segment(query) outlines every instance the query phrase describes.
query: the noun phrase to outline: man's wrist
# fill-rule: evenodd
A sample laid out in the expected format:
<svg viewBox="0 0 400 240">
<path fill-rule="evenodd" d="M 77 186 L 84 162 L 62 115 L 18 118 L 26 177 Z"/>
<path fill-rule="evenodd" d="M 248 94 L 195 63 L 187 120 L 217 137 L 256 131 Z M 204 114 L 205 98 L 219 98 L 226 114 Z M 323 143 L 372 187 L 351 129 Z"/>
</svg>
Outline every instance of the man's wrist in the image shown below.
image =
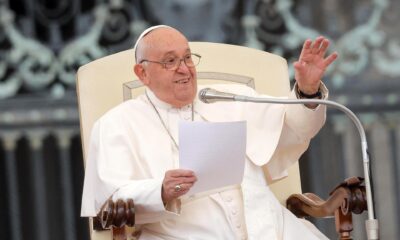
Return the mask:
<svg viewBox="0 0 400 240">
<path fill-rule="evenodd" d="M 320 99 L 322 98 L 322 94 L 320 88 L 319 88 L 317 92 L 313 94 L 307 94 L 301 91 L 299 87 L 297 85 L 297 94 L 299 98 L 313 99 L 316 98 Z"/>
</svg>

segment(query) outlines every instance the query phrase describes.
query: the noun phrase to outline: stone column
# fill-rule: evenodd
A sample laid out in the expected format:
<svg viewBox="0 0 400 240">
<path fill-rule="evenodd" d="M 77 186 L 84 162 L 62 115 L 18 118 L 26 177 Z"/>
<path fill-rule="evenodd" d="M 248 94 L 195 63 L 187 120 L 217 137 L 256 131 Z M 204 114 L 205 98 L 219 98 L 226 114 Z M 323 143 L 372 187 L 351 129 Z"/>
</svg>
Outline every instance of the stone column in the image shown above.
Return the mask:
<svg viewBox="0 0 400 240">
<path fill-rule="evenodd" d="M 399 112 L 395 118 L 394 117 L 393 129 L 394 147 L 395 147 L 393 151 L 394 153 L 394 158 L 393 158 L 395 165 L 395 175 L 396 179 L 395 180 L 397 189 L 395 190 L 397 194 L 396 195 L 397 202 L 400 203 L 400 115 Z M 400 223 L 400 207 L 398 204 L 397 206 L 397 219 L 396 223 Z"/>
<path fill-rule="evenodd" d="M 396 188 L 397 190 L 395 179 L 395 165 L 393 159 L 392 148 L 395 147 L 390 136 L 390 129 L 385 119 L 381 118 L 374 125 L 370 132 L 371 146 L 371 150 L 372 172 L 374 179 L 375 205 L 380 228 L 380 239 L 398 239 L 398 227 L 395 223 L 397 219 L 396 213 L 397 213 L 398 204 L 396 201 Z"/>
<path fill-rule="evenodd" d="M 46 194 L 45 173 L 45 168 L 42 150 L 42 143 L 44 135 L 44 132 L 40 131 L 32 131 L 28 132 L 27 136 L 30 146 L 32 154 L 31 153 L 32 169 L 31 169 L 33 178 L 32 180 L 34 196 L 33 197 L 34 205 L 33 203 L 35 216 L 34 222 L 32 222 L 35 226 L 36 239 L 45 240 L 49 240 L 47 202 Z"/>
<path fill-rule="evenodd" d="M 20 218 L 20 198 L 18 190 L 18 176 L 16 159 L 15 155 L 16 143 L 19 137 L 18 133 L 14 132 L 9 132 L 2 135 L 4 141 L 5 157 L 5 162 L 6 172 L 5 170 L 7 185 L 7 192 L 9 208 L 9 218 L 10 224 L 11 240 L 22 240 L 22 230 Z"/>
<path fill-rule="evenodd" d="M 74 132 L 66 130 L 61 130 L 56 133 L 58 144 L 60 151 L 61 183 L 62 191 L 62 200 L 63 198 L 62 210 L 64 221 L 64 235 L 66 240 L 72 240 L 76 239 L 76 231 L 75 227 L 73 194 L 74 194 L 73 190 L 71 172 L 71 166 L 70 162 L 72 161 L 70 153 L 70 139 Z"/>
</svg>

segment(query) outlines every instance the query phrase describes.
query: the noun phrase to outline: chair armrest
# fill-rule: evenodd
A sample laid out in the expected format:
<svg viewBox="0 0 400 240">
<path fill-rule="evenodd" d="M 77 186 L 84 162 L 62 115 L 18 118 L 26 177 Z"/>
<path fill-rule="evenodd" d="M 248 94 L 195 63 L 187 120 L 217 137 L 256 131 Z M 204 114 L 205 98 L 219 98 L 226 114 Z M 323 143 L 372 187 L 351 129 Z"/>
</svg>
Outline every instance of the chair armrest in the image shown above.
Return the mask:
<svg viewBox="0 0 400 240">
<path fill-rule="evenodd" d="M 130 227 L 134 227 L 135 221 L 135 211 L 133 199 L 129 199 L 126 201 L 120 199 L 115 202 L 110 199 L 103 205 L 98 215 L 93 220 L 93 227 L 96 231 L 109 229 L 113 227 L 117 228 L 121 228 L 126 226 Z"/>
<path fill-rule="evenodd" d="M 330 197 L 325 201 L 313 193 L 297 194 L 291 195 L 287 200 L 287 208 L 298 217 L 302 218 L 307 216 L 316 217 L 327 217 L 334 216 L 335 220 L 336 230 L 339 235 L 339 239 L 344 240 L 352 239 L 350 234 L 353 229 L 352 220 L 352 213 L 359 214 L 367 210 L 367 202 L 365 188 L 362 184 L 364 179 L 360 177 L 353 177 L 347 179 L 336 187 L 330 194 Z"/>
<path fill-rule="evenodd" d="M 304 217 L 308 216 L 315 217 L 325 217 L 334 216 L 336 210 L 340 207 L 344 214 L 351 212 L 359 214 L 366 210 L 367 210 L 366 196 L 365 191 L 365 186 L 362 186 L 363 178 L 357 177 L 353 177 L 347 179 L 336 187 L 330 194 L 330 197 L 325 201 L 318 196 L 312 193 L 297 194 L 293 194 L 288 198 L 286 203 L 289 210 L 298 217 Z"/>
</svg>

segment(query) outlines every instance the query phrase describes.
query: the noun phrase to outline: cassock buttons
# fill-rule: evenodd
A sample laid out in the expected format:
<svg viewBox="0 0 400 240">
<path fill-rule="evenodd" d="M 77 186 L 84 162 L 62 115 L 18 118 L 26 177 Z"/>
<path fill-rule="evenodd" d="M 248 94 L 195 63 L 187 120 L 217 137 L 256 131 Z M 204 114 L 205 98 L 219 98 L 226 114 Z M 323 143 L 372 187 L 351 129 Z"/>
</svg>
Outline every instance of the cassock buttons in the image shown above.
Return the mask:
<svg viewBox="0 0 400 240">
<path fill-rule="evenodd" d="M 237 210 L 236 209 L 232 209 L 231 211 L 232 215 L 236 215 L 237 214 Z"/>
</svg>

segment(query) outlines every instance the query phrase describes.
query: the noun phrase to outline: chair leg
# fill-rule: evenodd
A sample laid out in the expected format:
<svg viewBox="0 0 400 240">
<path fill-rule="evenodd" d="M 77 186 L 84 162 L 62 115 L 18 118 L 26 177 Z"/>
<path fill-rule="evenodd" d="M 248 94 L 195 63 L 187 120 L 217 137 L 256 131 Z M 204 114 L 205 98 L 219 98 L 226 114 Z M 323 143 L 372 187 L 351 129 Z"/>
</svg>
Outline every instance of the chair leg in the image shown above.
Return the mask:
<svg viewBox="0 0 400 240">
<path fill-rule="evenodd" d="M 339 235 L 339 239 L 342 240 L 350 240 L 352 239 L 351 234 L 352 229 L 353 231 L 352 218 L 352 214 L 351 212 L 343 213 L 342 208 L 343 207 L 339 207 L 339 208 L 335 210 L 335 222 L 336 230 Z"/>
<path fill-rule="evenodd" d="M 125 226 L 119 228 L 117 227 L 112 227 L 112 239 L 115 240 L 127 240 L 127 236 Z"/>
</svg>

